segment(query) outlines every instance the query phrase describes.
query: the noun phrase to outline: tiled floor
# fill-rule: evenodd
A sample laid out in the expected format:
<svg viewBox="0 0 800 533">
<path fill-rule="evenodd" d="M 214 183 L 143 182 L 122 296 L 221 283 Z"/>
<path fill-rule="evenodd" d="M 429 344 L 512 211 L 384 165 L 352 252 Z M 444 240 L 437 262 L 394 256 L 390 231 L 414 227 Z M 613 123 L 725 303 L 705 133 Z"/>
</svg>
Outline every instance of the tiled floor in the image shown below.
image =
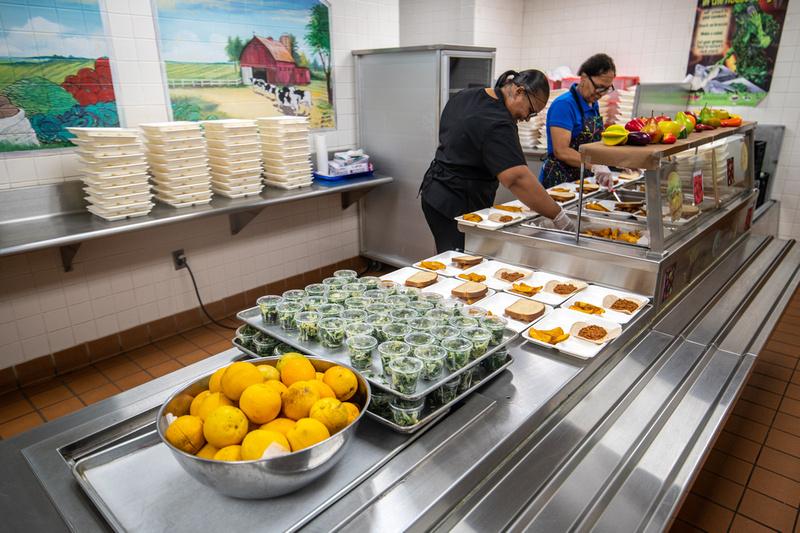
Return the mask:
<svg viewBox="0 0 800 533">
<path fill-rule="evenodd" d="M 798 510 L 800 506 L 800 349 L 800 292 L 796 292 L 761 354 L 751 377 L 688 496 L 672 528 L 672 532 L 697 531 L 717 532 L 776 531 L 800 533 Z M 0 396 L 0 438 L 7 438 L 32 428 L 229 348 L 233 332 L 214 325 L 206 325 L 114 357 L 48 382 Z"/>
<path fill-rule="evenodd" d="M 800 532 L 800 401 L 800 290 L 792 299 L 760 355 L 749 380 L 672 527 L 672 532 L 760 532 L 765 531 Z"/>
</svg>

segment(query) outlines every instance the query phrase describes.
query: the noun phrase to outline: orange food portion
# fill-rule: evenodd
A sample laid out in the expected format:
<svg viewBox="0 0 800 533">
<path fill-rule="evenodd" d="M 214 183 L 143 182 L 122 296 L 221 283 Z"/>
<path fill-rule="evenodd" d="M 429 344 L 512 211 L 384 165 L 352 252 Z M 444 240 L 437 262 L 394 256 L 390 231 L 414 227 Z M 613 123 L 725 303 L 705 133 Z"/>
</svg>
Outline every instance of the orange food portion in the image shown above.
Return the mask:
<svg viewBox="0 0 800 533">
<path fill-rule="evenodd" d="M 543 286 L 531 286 L 525 283 L 514 283 L 510 291 L 527 296 L 531 296 L 536 294 L 542 290 Z"/>
<path fill-rule="evenodd" d="M 569 338 L 569 334 L 564 332 L 562 328 L 559 327 L 548 330 L 539 330 L 532 328 L 529 329 L 529 336 L 534 339 L 549 344 L 555 345 Z"/>
<path fill-rule="evenodd" d="M 486 276 L 475 273 L 467 273 L 469 274 L 463 273 L 465 274 L 459 274 L 459 278 L 464 280 L 469 281 L 480 283 L 486 280 Z"/>
<path fill-rule="evenodd" d="M 420 261 L 420 267 L 430 270 L 436 271 L 445 269 L 446 265 L 440 262 L 436 261 Z"/>
<path fill-rule="evenodd" d="M 568 308 L 570 309 L 589 314 L 597 315 L 601 315 L 604 313 L 604 309 L 589 303 L 580 301 L 577 301 L 572 305 Z"/>
<path fill-rule="evenodd" d="M 522 207 L 516 206 L 505 205 L 501 204 L 493 205 L 494 209 L 506 211 L 510 212 L 519 213 L 523 211 Z"/>
<path fill-rule="evenodd" d="M 589 236 L 599 237 L 612 240 L 622 241 L 634 244 L 636 244 L 641 237 L 642 236 L 640 231 L 636 230 L 629 232 L 622 231 L 618 228 L 604 228 L 600 230 L 587 230 L 582 234 Z"/>
<path fill-rule="evenodd" d="M 462 217 L 463 220 L 471 222 L 480 222 L 484 219 L 481 216 L 474 213 L 467 213 L 469 214 L 464 214 Z"/>
</svg>

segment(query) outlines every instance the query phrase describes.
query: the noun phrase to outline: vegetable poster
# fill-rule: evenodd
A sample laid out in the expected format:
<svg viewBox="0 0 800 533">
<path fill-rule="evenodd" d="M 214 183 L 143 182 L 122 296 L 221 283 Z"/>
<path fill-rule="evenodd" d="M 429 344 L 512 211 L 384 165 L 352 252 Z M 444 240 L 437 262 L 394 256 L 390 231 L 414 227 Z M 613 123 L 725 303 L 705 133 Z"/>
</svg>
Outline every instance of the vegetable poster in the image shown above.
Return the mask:
<svg viewBox="0 0 800 533">
<path fill-rule="evenodd" d="M 698 0 L 687 71 L 687 80 L 691 85 L 696 104 L 755 106 L 765 98 L 770 87 L 788 0 Z"/>
<path fill-rule="evenodd" d="M 308 116 L 311 128 L 335 128 L 331 59 L 329 7 L 320 0 L 156 0 L 154 4 L 160 41 L 160 52 L 165 64 L 173 120 L 202 120 L 220 118 L 253 118 L 278 115 Z"/>
<path fill-rule="evenodd" d="M 115 96 L 98 0 L 51 0 L 47 2 L 0 1 L 0 127 L 0 152 L 56 148 L 72 146 L 68 139 L 73 136 L 65 128 L 73 126 L 91 126 L 110 127 L 119 126 Z"/>
</svg>

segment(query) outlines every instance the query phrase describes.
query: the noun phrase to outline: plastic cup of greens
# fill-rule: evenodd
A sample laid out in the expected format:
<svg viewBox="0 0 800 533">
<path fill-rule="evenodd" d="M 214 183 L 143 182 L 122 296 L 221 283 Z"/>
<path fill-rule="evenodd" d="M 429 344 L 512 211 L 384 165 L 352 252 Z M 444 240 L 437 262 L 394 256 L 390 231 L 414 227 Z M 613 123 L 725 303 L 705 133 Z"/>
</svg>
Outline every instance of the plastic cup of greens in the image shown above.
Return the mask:
<svg viewBox="0 0 800 533">
<path fill-rule="evenodd" d="M 350 281 L 346 278 L 338 277 L 330 277 L 323 279 L 322 283 L 330 289 L 334 287 L 340 287 L 348 283 Z"/>
<path fill-rule="evenodd" d="M 453 337 L 442 340 L 441 345 L 447 352 L 445 363 L 448 370 L 452 372 L 460 369 L 467 365 L 470 361 L 473 347 L 472 342 L 463 337 Z"/>
<path fill-rule="evenodd" d="M 387 340 L 382 328 L 387 325 L 392 323 L 391 318 L 387 315 L 370 315 L 368 318 L 367 323 L 374 328 L 374 335 L 381 343 Z"/>
<path fill-rule="evenodd" d="M 277 305 L 284 300 L 282 297 L 275 295 L 266 295 L 257 299 L 257 304 L 260 309 L 262 320 L 267 324 L 273 324 L 277 323 Z"/>
<path fill-rule="evenodd" d="M 358 370 L 366 370 L 371 366 L 372 360 L 372 352 L 377 346 L 378 342 L 374 337 L 367 335 L 357 335 L 347 338 L 346 345 L 349 353 L 350 363 L 352 367 Z"/>
<path fill-rule="evenodd" d="M 363 322 L 367 319 L 368 315 L 366 311 L 362 309 L 350 308 L 346 308 L 339 316 L 348 323 Z"/>
<path fill-rule="evenodd" d="M 416 311 L 421 315 L 425 315 L 429 311 L 435 308 L 434 304 L 430 302 L 422 300 L 419 300 L 411 303 L 410 307 Z"/>
<path fill-rule="evenodd" d="M 411 300 L 407 296 L 400 294 L 393 294 L 386 297 L 385 302 L 389 306 L 394 309 L 407 307 L 411 304 Z"/>
<path fill-rule="evenodd" d="M 388 296 L 397 294 L 400 285 L 393 281 L 389 280 L 381 280 L 378 286 L 378 289 L 384 292 Z"/>
<path fill-rule="evenodd" d="M 350 322 L 345 325 L 345 334 L 346 338 L 357 336 L 369 335 L 373 335 L 374 331 L 374 327 L 370 324 L 363 321 L 359 322 Z"/>
<path fill-rule="evenodd" d="M 299 289 L 293 289 L 285 291 L 282 295 L 284 301 L 302 301 L 306 296 L 305 290 Z"/>
<path fill-rule="evenodd" d="M 421 294 L 421 289 L 414 287 L 402 287 L 401 294 L 407 297 L 410 301 L 414 302 L 418 300 Z"/>
<path fill-rule="evenodd" d="M 319 321 L 319 340 L 322 345 L 329 348 L 336 348 L 342 345 L 344 338 L 345 321 L 343 319 L 336 317 L 327 317 Z"/>
<path fill-rule="evenodd" d="M 334 272 L 333 276 L 336 278 L 342 278 L 350 280 L 354 280 L 357 279 L 358 275 L 356 271 L 352 270 L 342 269 L 344 270 L 338 270 Z"/>
<path fill-rule="evenodd" d="M 456 377 L 448 381 L 431 393 L 430 400 L 434 407 L 439 407 L 447 404 L 455 400 L 458 395 L 458 388 L 460 381 L 460 377 Z"/>
<path fill-rule="evenodd" d="M 423 362 L 414 357 L 401 356 L 393 358 L 389 363 L 388 370 L 390 385 L 392 389 L 402 394 L 412 394 L 416 391 L 417 385 L 423 366 Z"/>
<path fill-rule="evenodd" d="M 366 308 L 367 312 L 372 315 L 386 315 L 388 316 L 392 308 L 387 304 L 380 302 L 370 303 Z"/>
<path fill-rule="evenodd" d="M 508 350 L 504 347 L 499 349 L 494 352 L 484 360 L 481 364 L 488 372 L 492 372 L 500 368 L 508 359 Z"/>
<path fill-rule="evenodd" d="M 370 302 L 367 298 L 358 296 L 351 296 L 345 300 L 344 304 L 345 308 L 350 309 L 356 309 L 365 310 L 370 303 Z"/>
<path fill-rule="evenodd" d="M 424 316 L 434 321 L 439 325 L 444 325 L 448 324 L 451 315 L 447 312 L 442 309 L 436 308 L 427 312 Z"/>
<path fill-rule="evenodd" d="M 435 380 L 440 378 L 444 368 L 444 364 L 447 352 L 443 347 L 436 345 L 422 345 L 414 348 L 414 356 L 422 362 L 423 366 L 421 374 L 421 378 L 425 380 Z"/>
<path fill-rule="evenodd" d="M 407 357 L 411 355 L 412 351 L 411 346 L 401 341 L 395 341 L 389 340 L 378 345 L 378 350 L 384 375 L 388 375 L 388 366 L 393 359 L 400 357 Z"/>
<path fill-rule="evenodd" d="M 303 302 L 306 311 L 318 311 L 321 306 L 327 303 L 327 298 L 324 296 L 307 296 Z"/>
<path fill-rule="evenodd" d="M 496 346 L 502 342 L 505 329 L 508 322 L 507 318 L 495 315 L 487 316 L 480 320 L 480 326 L 490 331 L 492 335 L 490 342 L 490 346 Z"/>
<path fill-rule="evenodd" d="M 493 334 L 487 329 L 479 327 L 471 327 L 461 330 L 461 336 L 471 341 L 473 345 L 471 357 L 474 360 L 483 355 L 487 350 Z"/>
<path fill-rule="evenodd" d="M 376 289 L 369 289 L 365 291 L 363 296 L 373 303 L 378 302 L 382 302 L 385 300 L 386 296 L 385 292 L 379 289 L 375 288 Z"/>
<path fill-rule="evenodd" d="M 392 418 L 391 404 L 394 398 L 394 395 L 388 392 L 380 390 L 376 388 L 377 389 L 371 391 L 371 398 L 367 410 L 383 418 L 388 419 Z"/>
<path fill-rule="evenodd" d="M 383 334 L 387 341 L 403 341 L 406 335 L 411 332 L 411 327 L 404 323 L 391 322 L 383 327 L 382 330 Z"/>
<path fill-rule="evenodd" d="M 323 318 L 334 317 L 339 317 L 344 310 L 343 306 L 338 304 L 326 303 L 319 306 L 318 311 Z"/>
<path fill-rule="evenodd" d="M 349 297 L 362 297 L 367 290 L 366 285 L 358 282 L 352 282 L 354 283 L 349 283 L 343 286 L 342 289 L 349 294 Z"/>
<path fill-rule="evenodd" d="M 462 316 L 473 318 L 480 319 L 486 316 L 487 312 L 485 309 L 475 306 L 465 306 L 460 311 Z"/>
<path fill-rule="evenodd" d="M 410 319 L 407 323 L 413 330 L 418 331 L 428 332 L 432 329 L 438 325 L 436 321 L 432 319 L 425 317 L 417 317 Z"/>
<path fill-rule="evenodd" d="M 409 333 L 404 337 L 404 341 L 412 347 L 412 349 L 416 349 L 417 347 L 422 346 L 432 345 L 436 342 L 435 338 L 431 334 L 419 331 L 414 331 Z"/>
<path fill-rule="evenodd" d="M 441 301 L 440 308 L 446 311 L 453 317 L 461 316 L 461 310 L 464 306 L 464 302 L 460 300 L 452 298 L 448 298 Z"/>
<path fill-rule="evenodd" d="M 254 352 L 263 357 L 267 357 L 271 356 L 273 350 L 279 341 L 273 337 L 262 333 L 257 333 L 252 339 L 252 343 L 254 347 Z"/>
<path fill-rule="evenodd" d="M 418 317 L 419 315 L 416 311 L 408 307 L 403 308 L 396 308 L 390 311 L 389 315 L 393 321 L 400 323 L 407 323 L 410 319 Z"/>
<path fill-rule="evenodd" d="M 329 288 L 324 284 L 318 283 L 316 284 L 311 284 L 305 287 L 305 291 L 307 296 L 325 296 Z"/>
<path fill-rule="evenodd" d="M 366 285 L 367 290 L 378 289 L 379 285 L 381 281 L 380 278 L 373 276 L 366 276 L 359 278 L 359 282 Z"/>
<path fill-rule="evenodd" d="M 295 348 L 287 344 L 280 342 L 275 347 L 273 350 L 273 356 L 279 357 L 287 353 L 294 352 L 298 352 Z"/>
<path fill-rule="evenodd" d="M 449 324 L 450 325 L 457 328 L 462 329 L 479 326 L 479 322 L 478 319 L 464 316 L 458 316 L 450 319 Z"/>
<path fill-rule="evenodd" d="M 349 295 L 347 291 L 343 290 L 339 287 L 340 288 L 333 289 L 328 292 L 327 297 L 329 303 L 342 304 L 348 299 Z"/>
<path fill-rule="evenodd" d="M 447 325 L 442 326 L 437 326 L 430 330 L 430 332 L 434 337 L 439 344 L 445 339 L 447 338 L 460 337 L 460 329 Z"/>
<path fill-rule="evenodd" d="M 466 392 L 473 384 L 474 368 L 466 369 L 462 374 L 459 375 L 459 382 L 457 390 L 458 394 Z"/>
<path fill-rule="evenodd" d="M 304 310 L 304 305 L 299 301 L 287 301 L 285 300 L 279 304 L 277 308 L 278 316 L 278 322 L 283 330 L 289 331 L 293 331 L 297 329 L 295 318 L 296 314 Z"/>
<path fill-rule="evenodd" d="M 440 306 L 444 300 L 444 296 L 442 294 L 436 293 L 427 292 L 420 295 L 420 301 L 424 301 L 432 303 L 436 307 Z"/>
<path fill-rule="evenodd" d="M 400 426 L 412 426 L 418 424 L 422 418 L 422 414 L 424 409 L 425 404 L 424 399 L 421 400 L 412 404 L 400 402 L 399 399 L 394 399 L 390 404 L 391 413 L 393 422 Z"/>
<path fill-rule="evenodd" d="M 299 332 L 298 338 L 302 341 L 307 341 L 318 338 L 318 326 L 321 316 L 319 312 L 315 311 L 304 311 L 296 314 L 295 319 Z"/>
</svg>

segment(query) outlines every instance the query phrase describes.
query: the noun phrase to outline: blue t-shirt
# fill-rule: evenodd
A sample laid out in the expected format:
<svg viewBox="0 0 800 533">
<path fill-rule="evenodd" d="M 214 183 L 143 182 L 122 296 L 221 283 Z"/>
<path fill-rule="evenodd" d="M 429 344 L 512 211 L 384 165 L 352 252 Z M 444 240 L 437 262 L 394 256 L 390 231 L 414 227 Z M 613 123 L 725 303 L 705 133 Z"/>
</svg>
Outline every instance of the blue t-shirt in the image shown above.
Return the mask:
<svg viewBox="0 0 800 533">
<path fill-rule="evenodd" d="M 567 91 L 555 99 L 550 105 L 547 115 L 546 121 L 547 151 L 549 155 L 553 154 L 553 146 L 551 136 L 551 126 L 559 127 L 571 131 L 573 140 L 581 131 L 583 124 L 583 114 L 587 116 L 599 116 L 599 107 L 596 101 L 591 106 L 585 101 L 580 92 L 576 91 L 583 113 L 578 107 L 573 96 L 572 91 Z M 571 86 L 576 88 L 576 83 Z"/>
</svg>

